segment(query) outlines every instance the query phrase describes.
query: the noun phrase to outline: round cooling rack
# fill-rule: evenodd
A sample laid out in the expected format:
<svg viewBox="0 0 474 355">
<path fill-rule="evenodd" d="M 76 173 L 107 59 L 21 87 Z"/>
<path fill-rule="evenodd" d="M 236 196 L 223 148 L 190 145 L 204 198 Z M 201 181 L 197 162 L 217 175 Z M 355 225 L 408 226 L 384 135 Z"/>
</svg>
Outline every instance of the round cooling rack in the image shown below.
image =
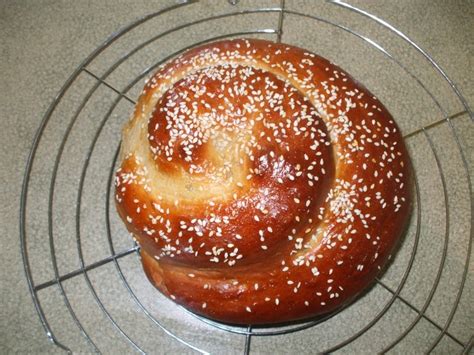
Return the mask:
<svg viewBox="0 0 474 355">
<path fill-rule="evenodd" d="M 460 138 L 461 122 L 472 124 L 473 116 L 468 104 L 450 78 L 430 55 L 403 33 L 379 17 L 355 6 L 339 1 L 320 3 L 277 0 L 247 4 L 244 0 L 212 2 L 189 0 L 149 14 L 122 28 L 91 53 L 71 75 L 47 110 L 34 139 L 24 176 L 20 210 L 20 233 L 24 266 L 33 301 L 47 336 L 51 342 L 65 351 L 128 352 L 172 351 L 210 353 L 249 352 L 334 352 L 341 349 L 352 352 L 424 351 L 468 352 L 472 346 L 472 308 L 466 298 L 472 288 L 468 284 L 472 239 L 472 191 L 467 159 L 468 153 Z M 161 64 L 192 47 L 220 39 L 238 37 L 260 37 L 303 47 L 332 60 L 352 74 L 380 98 L 392 113 L 404 134 L 414 168 L 414 207 L 410 225 L 400 248 L 387 270 L 363 296 L 337 313 L 316 320 L 270 327 L 234 326 L 218 323 L 195 315 L 167 300 L 149 284 L 141 268 L 138 246 L 134 245 L 116 214 L 113 199 L 113 178 L 119 152 L 121 127 L 131 114 L 144 81 Z"/>
</svg>

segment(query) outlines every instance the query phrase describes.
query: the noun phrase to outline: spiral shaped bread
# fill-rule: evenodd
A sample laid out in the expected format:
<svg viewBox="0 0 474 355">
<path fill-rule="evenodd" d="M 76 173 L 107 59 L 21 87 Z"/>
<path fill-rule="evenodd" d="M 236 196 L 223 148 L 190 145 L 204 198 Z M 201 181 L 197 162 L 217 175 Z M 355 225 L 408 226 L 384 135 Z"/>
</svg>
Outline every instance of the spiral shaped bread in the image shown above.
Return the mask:
<svg viewBox="0 0 474 355">
<path fill-rule="evenodd" d="M 345 72 L 325 59 L 297 47 L 255 39 L 238 39 L 213 43 L 194 48 L 166 64 L 147 82 L 131 119 L 124 128 L 120 167 L 116 174 L 116 203 L 119 214 L 141 247 L 142 262 L 148 278 L 164 294 L 194 312 L 219 321 L 242 324 L 275 323 L 296 320 L 328 313 L 349 302 L 370 284 L 389 259 L 406 224 L 410 209 L 410 167 L 408 155 L 398 128 L 389 113 L 379 101 Z"/>
</svg>

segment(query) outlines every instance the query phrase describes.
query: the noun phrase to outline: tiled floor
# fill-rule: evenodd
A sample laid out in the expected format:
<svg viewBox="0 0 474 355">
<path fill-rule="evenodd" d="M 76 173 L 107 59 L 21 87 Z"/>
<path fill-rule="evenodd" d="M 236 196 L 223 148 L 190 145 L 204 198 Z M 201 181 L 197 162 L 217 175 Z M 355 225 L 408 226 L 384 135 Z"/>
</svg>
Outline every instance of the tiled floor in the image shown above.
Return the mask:
<svg viewBox="0 0 474 355">
<path fill-rule="evenodd" d="M 134 106 L 127 99 L 135 100 L 146 76 L 141 74 L 183 48 L 217 36 L 255 36 L 275 40 L 279 16 L 277 11 L 222 16 L 231 12 L 280 6 L 280 0 L 242 1 L 235 7 L 221 0 L 190 4 L 150 19 L 113 42 L 81 71 L 59 102 L 42 134 L 31 170 L 25 219 L 26 249 L 34 284 L 44 288 L 36 292 L 46 319 L 57 341 L 76 352 L 100 351 L 110 353 L 146 352 L 187 353 L 199 349 L 213 353 L 242 353 L 248 344 L 251 353 L 312 353 L 328 351 L 351 353 L 373 353 L 389 349 L 394 353 L 421 353 L 434 348 L 435 353 L 460 353 L 472 339 L 474 331 L 474 293 L 473 266 L 467 264 L 471 234 L 471 204 L 468 177 L 473 168 L 474 136 L 472 119 L 450 85 L 416 49 L 393 32 L 362 14 L 332 3 L 307 0 L 286 0 L 282 41 L 310 49 L 340 65 L 377 95 L 392 113 L 404 133 L 416 171 L 418 199 L 406 237 L 390 268 L 367 294 L 329 320 L 300 331 L 279 335 L 245 338 L 240 327 L 229 332 L 204 323 L 160 295 L 145 278 L 133 246 L 113 208 L 107 208 L 107 188 L 122 125 Z M 5 202 L 0 204 L 3 248 L 1 264 L 0 352 L 61 352 L 46 337 L 29 292 L 21 258 L 18 216 L 22 180 L 29 150 L 43 115 L 70 74 L 103 40 L 133 20 L 177 3 L 173 1 L 30 1 L 0 3 L 1 76 L 0 115 L 4 128 L 1 132 L 2 146 L 1 192 Z M 403 1 L 391 2 L 351 0 L 347 2 L 377 16 L 398 28 L 434 57 L 473 107 L 474 8 L 469 1 Z M 53 235 L 58 276 L 72 273 L 59 287 L 48 282 L 54 279 L 49 232 Z M 91 266 L 86 275 L 73 272 L 83 265 Z M 53 196 L 51 186 L 55 163 L 57 167 Z M 52 208 L 51 231 L 48 227 L 48 207 Z M 450 124 L 443 120 L 448 116 L 454 117 Z M 109 256 L 122 252 L 116 261 Z M 263 334 L 271 329 L 254 329 Z M 113 90 L 125 91 L 123 97 Z"/>
</svg>

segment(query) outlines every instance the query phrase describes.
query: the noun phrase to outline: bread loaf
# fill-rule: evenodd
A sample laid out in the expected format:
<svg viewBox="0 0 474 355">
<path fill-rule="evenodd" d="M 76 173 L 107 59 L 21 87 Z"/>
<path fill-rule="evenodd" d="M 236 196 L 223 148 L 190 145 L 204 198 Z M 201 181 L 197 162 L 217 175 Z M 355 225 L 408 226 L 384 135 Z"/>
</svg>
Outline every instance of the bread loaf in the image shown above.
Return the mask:
<svg viewBox="0 0 474 355">
<path fill-rule="evenodd" d="M 236 39 L 207 44 L 188 51 L 161 67 L 147 83 L 130 121 L 125 125 L 120 156 L 121 164 L 116 174 L 116 205 L 122 219 L 141 247 L 142 262 L 148 278 L 162 293 L 195 313 L 220 321 L 241 324 L 262 324 L 286 322 L 326 314 L 348 303 L 370 285 L 388 261 L 406 225 L 410 210 L 410 162 L 402 137 L 391 115 L 371 93 L 344 71 L 323 58 L 294 46 L 253 39 Z"/>
</svg>

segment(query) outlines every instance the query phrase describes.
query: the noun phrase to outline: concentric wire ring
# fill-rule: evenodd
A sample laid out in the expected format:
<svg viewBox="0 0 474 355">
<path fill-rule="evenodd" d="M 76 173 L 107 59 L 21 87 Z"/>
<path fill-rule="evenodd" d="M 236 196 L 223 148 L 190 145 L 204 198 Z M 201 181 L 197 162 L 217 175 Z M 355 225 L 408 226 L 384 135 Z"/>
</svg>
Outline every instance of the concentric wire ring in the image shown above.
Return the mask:
<svg viewBox="0 0 474 355">
<path fill-rule="evenodd" d="M 80 331 L 95 352 L 101 352 L 76 315 L 62 284 L 63 280 L 83 274 L 87 285 L 97 305 L 120 334 L 139 352 L 143 352 L 138 343 L 125 332 L 111 315 L 98 295 L 88 275 L 88 271 L 109 262 L 113 262 L 123 284 L 132 300 L 146 316 L 158 329 L 189 348 L 202 353 L 206 352 L 181 338 L 166 328 L 144 305 L 133 291 L 118 262 L 119 258 L 137 252 L 137 247 L 116 253 L 112 236 L 110 217 L 110 201 L 113 173 L 118 153 L 118 146 L 111 163 L 108 178 L 105 204 L 107 239 L 111 256 L 92 265 L 85 265 L 82 247 L 80 230 L 81 222 L 81 206 L 88 166 L 96 144 L 104 127 L 122 98 L 132 104 L 135 102 L 127 94 L 137 83 L 152 72 L 159 65 L 189 48 L 218 39 L 258 34 L 276 35 L 276 40 L 281 40 L 284 16 L 295 16 L 309 19 L 332 26 L 349 34 L 367 43 L 401 67 L 431 98 L 449 126 L 460 153 L 467 176 L 469 190 L 472 196 L 471 182 L 464 154 L 449 116 L 434 96 L 413 73 L 376 42 L 348 28 L 326 19 L 286 9 L 282 0 L 280 7 L 237 11 L 204 18 L 169 29 L 136 46 L 109 67 L 103 75 L 98 76 L 86 67 L 108 47 L 126 33 L 144 23 L 170 11 L 180 11 L 198 1 L 189 1 L 182 4 L 173 6 L 141 18 L 114 34 L 84 60 L 67 81 L 45 115 L 34 139 L 24 178 L 20 210 L 20 230 L 22 245 L 22 253 L 28 282 L 34 303 L 44 328 L 50 340 L 63 349 L 69 351 L 68 347 L 58 341 L 52 331 L 37 294 L 41 290 L 50 286 L 57 285 L 66 307 Z M 27 252 L 26 217 L 27 198 L 32 168 L 38 146 L 49 121 L 59 103 L 81 73 L 85 73 L 97 80 L 77 108 L 68 126 L 58 149 L 50 182 L 48 212 L 49 242 L 54 280 L 38 285 L 34 284 Z M 55 249 L 53 221 L 56 178 L 66 142 L 82 110 L 101 84 L 119 94 L 102 120 L 89 147 L 81 173 L 78 190 L 76 210 L 76 239 L 80 265 L 79 270 L 66 275 L 60 275 L 56 258 Z M 257 13 L 279 13 L 278 29 L 257 29 L 215 36 L 193 44 L 173 53 L 151 66 L 127 84 L 124 89 L 118 90 L 107 82 L 107 77 L 131 56 L 150 44 L 172 33 L 204 22 Z M 452 320 L 461 296 L 468 270 L 472 239 L 469 240 L 467 257 L 459 291 L 454 305 L 444 326 L 440 326 L 427 317 L 425 313 L 437 289 L 445 263 L 449 237 L 449 199 L 445 178 L 435 146 L 427 129 L 422 128 L 422 132 L 430 147 L 441 179 L 445 204 L 446 225 L 444 233 L 444 241 L 442 254 L 434 283 L 424 304 L 421 309 L 411 306 L 418 314 L 411 324 L 390 344 L 382 352 L 388 351 L 401 341 L 414 328 L 421 318 L 427 319 L 441 331 L 429 350 L 433 349 L 445 334 L 462 346 L 466 346 L 447 331 Z M 415 166 L 416 228 L 413 247 L 408 263 L 397 289 L 393 290 L 378 279 L 377 283 L 393 294 L 382 310 L 362 328 L 346 339 L 341 339 L 340 343 L 322 351 L 331 352 L 346 346 L 365 333 L 383 317 L 396 300 L 403 300 L 400 294 L 412 269 L 419 242 L 422 216 L 418 180 Z M 246 336 L 245 352 L 250 352 L 250 336 L 274 336 L 303 330 L 321 323 L 336 315 L 332 314 L 327 317 L 304 323 L 284 326 L 277 329 L 270 329 L 259 327 L 236 327 L 218 323 L 196 316 L 200 320 L 218 329 Z M 466 102 L 450 79 L 431 57 L 401 32 L 376 17 L 357 8 L 335 0 L 337 5 L 366 17 L 393 32 L 426 57 L 428 61 L 450 85 L 472 119 L 472 113 Z"/>
</svg>

